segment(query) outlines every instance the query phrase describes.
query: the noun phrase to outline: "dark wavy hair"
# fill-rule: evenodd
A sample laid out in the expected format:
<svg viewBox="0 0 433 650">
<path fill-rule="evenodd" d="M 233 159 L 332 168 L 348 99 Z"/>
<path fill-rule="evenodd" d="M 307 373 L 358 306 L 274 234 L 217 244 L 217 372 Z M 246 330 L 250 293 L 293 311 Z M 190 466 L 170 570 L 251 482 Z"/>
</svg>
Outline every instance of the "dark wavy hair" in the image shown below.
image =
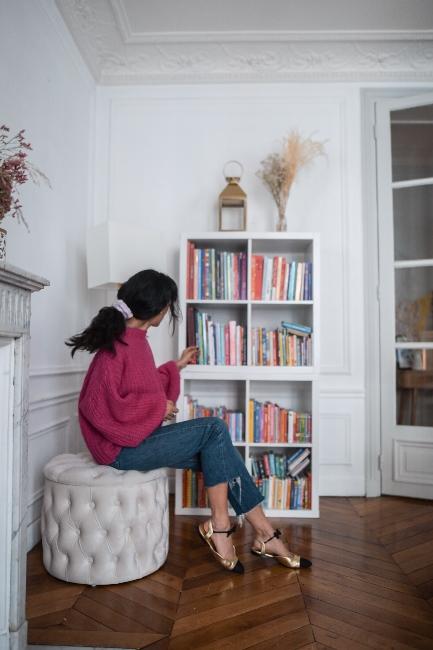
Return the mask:
<svg viewBox="0 0 433 650">
<path fill-rule="evenodd" d="M 134 317 L 144 321 L 156 316 L 167 306 L 169 307 L 173 335 L 175 330 L 175 325 L 179 318 L 180 312 L 178 301 L 178 289 L 174 280 L 168 276 L 152 269 L 139 271 L 118 288 L 117 298 L 123 300 L 132 312 Z M 107 306 L 100 309 L 87 328 L 64 342 L 71 347 L 71 357 L 80 349 L 92 353 L 100 349 L 105 349 L 114 353 L 114 342 L 118 340 L 125 343 L 120 339 L 126 328 L 125 319 L 122 313 L 113 306 Z"/>
</svg>

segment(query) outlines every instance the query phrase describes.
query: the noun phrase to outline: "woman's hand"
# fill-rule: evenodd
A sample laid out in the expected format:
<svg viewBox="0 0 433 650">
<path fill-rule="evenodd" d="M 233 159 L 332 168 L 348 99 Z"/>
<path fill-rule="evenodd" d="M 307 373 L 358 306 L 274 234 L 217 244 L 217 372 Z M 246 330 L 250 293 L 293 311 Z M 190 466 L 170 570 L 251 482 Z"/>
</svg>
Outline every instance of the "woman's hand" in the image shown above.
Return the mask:
<svg viewBox="0 0 433 650">
<path fill-rule="evenodd" d="M 164 421 L 169 421 L 175 419 L 175 415 L 179 410 L 176 406 L 174 402 L 171 400 L 167 400 L 166 412 L 164 417 Z"/>
<path fill-rule="evenodd" d="M 182 353 L 180 358 L 175 362 L 179 370 L 184 368 L 194 359 L 200 349 L 196 346 L 188 346 Z"/>
</svg>

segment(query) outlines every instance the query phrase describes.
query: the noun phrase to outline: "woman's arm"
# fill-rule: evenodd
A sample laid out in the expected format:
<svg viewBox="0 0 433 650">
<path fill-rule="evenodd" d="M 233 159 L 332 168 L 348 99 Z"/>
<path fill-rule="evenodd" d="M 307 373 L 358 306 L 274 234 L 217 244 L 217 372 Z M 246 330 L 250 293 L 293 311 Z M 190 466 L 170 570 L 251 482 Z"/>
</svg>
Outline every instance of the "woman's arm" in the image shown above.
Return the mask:
<svg viewBox="0 0 433 650">
<path fill-rule="evenodd" d="M 180 373 L 176 362 L 173 360 L 163 364 L 157 368 L 159 374 L 161 378 L 164 391 L 168 400 L 176 402 L 179 396 L 180 390 Z"/>
<path fill-rule="evenodd" d="M 163 364 L 157 368 L 162 380 L 164 390 L 169 400 L 176 402 L 179 396 L 180 390 L 180 370 L 185 367 L 195 357 L 198 350 L 197 346 L 190 346 L 183 351 L 181 357 L 176 361 L 170 361 Z"/>
</svg>

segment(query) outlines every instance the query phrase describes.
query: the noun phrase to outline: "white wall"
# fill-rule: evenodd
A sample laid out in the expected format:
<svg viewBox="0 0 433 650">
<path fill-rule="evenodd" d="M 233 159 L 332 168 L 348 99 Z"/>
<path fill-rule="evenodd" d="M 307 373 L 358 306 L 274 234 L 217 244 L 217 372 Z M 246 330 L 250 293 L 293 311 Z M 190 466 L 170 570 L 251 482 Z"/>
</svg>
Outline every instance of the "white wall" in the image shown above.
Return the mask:
<svg viewBox="0 0 433 650">
<path fill-rule="evenodd" d="M 319 231 L 321 236 L 321 368 L 321 494 L 365 494 L 363 281 L 361 195 L 360 91 L 358 85 L 344 84 L 242 84 L 205 86 L 103 87 L 97 91 L 97 106 L 95 222 L 106 219 L 139 221 L 144 228 L 159 227 L 165 230 L 169 263 L 166 271 L 178 280 L 178 254 L 179 232 L 217 230 L 217 198 L 224 185 L 222 170 L 225 161 L 234 158 L 243 162 L 246 171 L 240 185 L 247 191 L 249 203 L 249 230 L 273 230 L 277 211 L 270 196 L 255 174 L 261 159 L 278 147 L 279 139 L 293 127 L 298 127 L 302 133 L 326 141 L 327 160 L 320 159 L 309 169 L 302 172 L 292 190 L 287 209 L 288 229 L 294 231 Z M 166 324 L 150 333 L 156 359 L 160 363 L 176 354 L 176 341 L 169 337 Z"/>
<path fill-rule="evenodd" d="M 76 398 L 88 360 L 85 356 L 72 360 L 63 340 L 85 327 L 93 308 L 90 303 L 92 299 L 87 289 L 84 250 L 85 228 L 89 213 L 89 191 L 92 177 L 91 162 L 95 85 L 80 57 L 53 3 L 49 0 L 28 3 L 23 0 L 2 3 L 0 12 L 0 60 L 2 64 L 2 89 L 0 107 L 0 122 L 10 126 L 12 133 L 24 128 L 33 148 L 31 159 L 50 179 L 53 189 L 28 183 L 21 191 L 23 209 L 31 230 L 30 235 L 24 228 L 7 217 L 2 225 L 8 230 L 7 261 L 49 279 L 51 286 L 32 297 L 29 459 L 29 549 L 40 539 L 40 512 L 43 481 L 42 466 L 55 454 L 76 450 L 81 441 L 76 422 Z"/>
</svg>

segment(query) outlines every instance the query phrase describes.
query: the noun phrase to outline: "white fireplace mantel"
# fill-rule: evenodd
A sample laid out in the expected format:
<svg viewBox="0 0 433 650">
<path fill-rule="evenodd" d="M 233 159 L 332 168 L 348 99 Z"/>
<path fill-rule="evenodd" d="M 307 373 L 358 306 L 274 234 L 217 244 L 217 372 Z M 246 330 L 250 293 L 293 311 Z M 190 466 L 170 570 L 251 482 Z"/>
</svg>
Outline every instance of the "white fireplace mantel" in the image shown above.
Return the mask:
<svg viewBox="0 0 433 650">
<path fill-rule="evenodd" d="M 25 617 L 26 595 L 27 523 L 28 423 L 28 392 L 31 294 L 49 285 L 48 281 L 2 261 L 0 265 L 0 445 L 2 465 L 0 475 L 0 650 L 27 650 L 27 622 Z"/>
</svg>

